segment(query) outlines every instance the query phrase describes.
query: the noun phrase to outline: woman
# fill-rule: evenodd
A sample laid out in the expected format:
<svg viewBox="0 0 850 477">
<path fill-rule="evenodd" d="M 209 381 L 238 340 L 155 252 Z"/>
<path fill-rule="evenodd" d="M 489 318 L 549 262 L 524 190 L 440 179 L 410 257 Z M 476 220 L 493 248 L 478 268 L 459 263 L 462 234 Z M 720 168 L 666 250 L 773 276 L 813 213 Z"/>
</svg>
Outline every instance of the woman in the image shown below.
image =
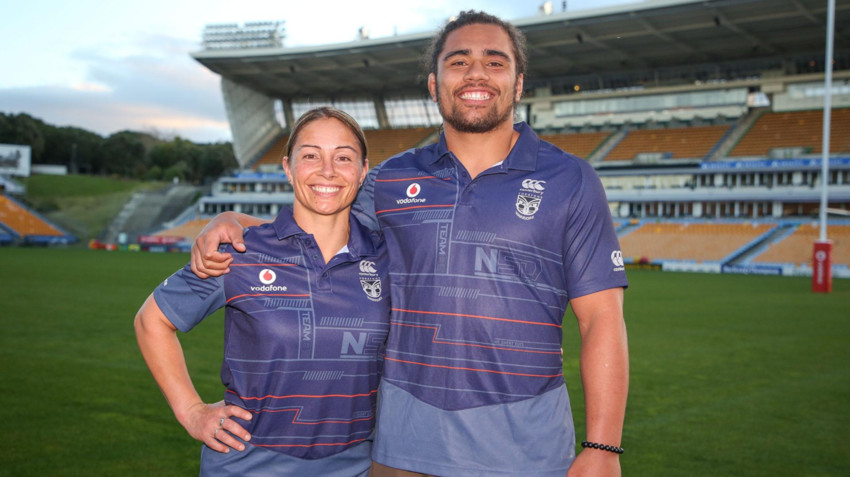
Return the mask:
<svg viewBox="0 0 850 477">
<path fill-rule="evenodd" d="M 380 285 L 387 282 L 387 260 L 383 242 L 350 215 L 350 206 L 367 172 L 366 143 L 362 130 L 349 115 L 333 108 L 318 108 L 305 113 L 292 129 L 283 166 L 296 194 L 292 209 L 283 209 L 273 222 L 245 229 L 246 252 L 227 249 L 233 256 L 232 272 L 217 278 L 198 279 L 186 265 L 154 290 L 135 317 L 135 329 L 142 354 L 177 418 L 191 436 L 203 442 L 200 475 L 273 475 L 351 477 L 368 474 L 380 363 L 389 320 L 389 295 Z M 186 332 L 220 307 L 225 307 L 225 347 L 221 378 L 226 389 L 224 402 L 205 404 L 194 389 L 175 331 Z"/>
</svg>

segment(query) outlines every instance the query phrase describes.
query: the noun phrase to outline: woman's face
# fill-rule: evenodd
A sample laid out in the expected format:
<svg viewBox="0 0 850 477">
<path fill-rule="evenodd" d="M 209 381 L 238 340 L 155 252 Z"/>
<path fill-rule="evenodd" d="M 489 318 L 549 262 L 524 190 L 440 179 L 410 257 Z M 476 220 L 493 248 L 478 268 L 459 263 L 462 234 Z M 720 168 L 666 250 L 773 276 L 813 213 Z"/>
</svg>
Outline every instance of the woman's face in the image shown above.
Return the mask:
<svg viewBox="0 0 850 477">
<path fill-rule="evenodd" d="M 294 188 L 296 212 L 328 216 L 343 213 L 347 213 L 367 172 L 358 139 L 353 132 L 340 121 L 334 118 L 323 118 L 312 121 L 302 128 L 295 139 L 291 157 L 284 157 L 283 166 L 286 174 Z"/>
</svg>

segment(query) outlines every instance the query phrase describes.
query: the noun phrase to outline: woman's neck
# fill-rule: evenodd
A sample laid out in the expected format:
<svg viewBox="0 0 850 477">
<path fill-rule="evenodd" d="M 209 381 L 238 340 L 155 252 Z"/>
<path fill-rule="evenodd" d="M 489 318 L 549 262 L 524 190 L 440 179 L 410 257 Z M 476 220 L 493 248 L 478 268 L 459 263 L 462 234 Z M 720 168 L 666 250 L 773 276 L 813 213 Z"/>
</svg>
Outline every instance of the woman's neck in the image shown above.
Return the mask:
<svg viewBox="0 0 850 477">
<path fill-rule="evenodd" d="M 334 215 L 320 215 L 305 211 L 296 204 L 293 211 L 293 217 L 300 228 L 314 237 L 326 263 L 348 243 L 350 232 L 349 214 L 350 207 Z"/>
</svg>

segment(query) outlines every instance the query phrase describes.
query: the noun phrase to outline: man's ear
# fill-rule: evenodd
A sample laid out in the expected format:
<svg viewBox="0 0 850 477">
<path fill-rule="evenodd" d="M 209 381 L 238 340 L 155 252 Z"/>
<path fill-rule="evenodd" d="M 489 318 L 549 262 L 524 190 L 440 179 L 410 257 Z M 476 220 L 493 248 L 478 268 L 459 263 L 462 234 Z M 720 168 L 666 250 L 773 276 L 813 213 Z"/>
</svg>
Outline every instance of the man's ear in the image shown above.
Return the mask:
<svg viewBox="0 0 850 477">
<path fill-rule="evenodd" d="M 515 98 L 515 102 L 518 103 L 522 97 L 524 81 L 524 76 L 525 75 L 521 74 L 517 77 L 516 85 Z"/>
<path fill-rule="evenodd" d="M 428 77 L 428 88 L 431 98 L 433 102 L 437 102 L 437 90 L 436 77 L 434 73 L 430 73 Z"/>
</svg>

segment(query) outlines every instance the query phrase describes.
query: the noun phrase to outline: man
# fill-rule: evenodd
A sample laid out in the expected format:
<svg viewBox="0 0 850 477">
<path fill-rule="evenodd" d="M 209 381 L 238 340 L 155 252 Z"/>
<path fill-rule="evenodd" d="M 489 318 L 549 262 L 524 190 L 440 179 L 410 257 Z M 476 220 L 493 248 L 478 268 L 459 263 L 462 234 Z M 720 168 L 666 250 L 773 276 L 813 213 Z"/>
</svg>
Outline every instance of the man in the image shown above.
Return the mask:
<svg viewBox="0 0 850 477">
<path fill-rule="evenodd" d="M 469 11 L 446 25 L 431 44 L 428 89 L 445 122 L 440 143 L 397 155 L 372 169 L 355 204 L 362 220 L 377 223 L 386 237 L 390 258 L 393 313 L 382 382 L 372 475 L 376 477 L 430 475 L 453 476 L 620 476 L 619 454 L 628 385 L 628 353 L 622 305 L 626 280 L 604 190 L 590 165 L 540 140 L 525 123 L 513 124 L 514 109 L 522 94 L 526 63 L 524 37 L 515 27 L 485 13 Z M 561 359 L 561 323 L 568 303 L 577 317 L 581 336 L 581 369 L 587 416 L 586 449 L 575 457 L 575 437 Z M 198 274 L 219 273 L 230 263 L 214 251 L 219 238 L 240 245 L 239 226 L 232 223 L 201 235 L 192 251 Z"/>
</svg>

